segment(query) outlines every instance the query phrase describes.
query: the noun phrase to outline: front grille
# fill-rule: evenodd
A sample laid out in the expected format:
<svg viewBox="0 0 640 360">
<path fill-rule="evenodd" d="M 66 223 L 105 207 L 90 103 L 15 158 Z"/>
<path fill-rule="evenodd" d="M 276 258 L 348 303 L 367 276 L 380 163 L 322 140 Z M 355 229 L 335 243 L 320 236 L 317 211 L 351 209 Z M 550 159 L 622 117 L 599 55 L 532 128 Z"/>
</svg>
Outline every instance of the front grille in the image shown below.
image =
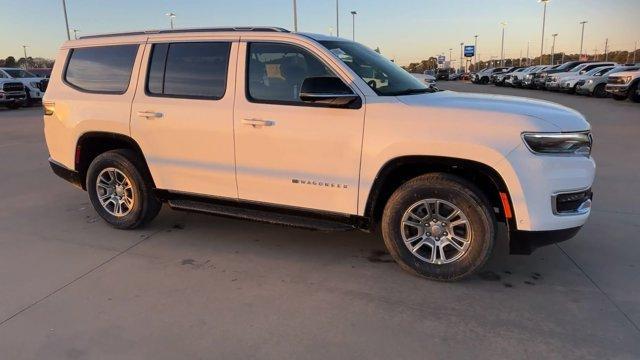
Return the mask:
<svg viewBox="0 0 640 360">
<path fill-rule="evenodd" d="M 607 83 L 610 84 L 625 84 L 625 79 L 621 77 L 610 77 L 607 79 Z"/>
<path fill-rule="evenodd" d="M 555 204 L 555 213 L 560 214 L 577 214 L 587 210 L 588 208 L 583 205 L 588 201 L 590 202 L 593 196 L 591 189 L 588 189 L 583 191 L 570 193 L 565 193 L 556 195 L 554 200 Z"/>
<path fill-rule="evenodd" d="M 6 92 L 24 91 L 24 86 L 22 83 L 18 82 L 10 82 L 3 84 L 3 91 Z"/>
<path fill-rule="evenodd" d="M 584 80 L 579 80 L 576 84 L 576 86 L 581 86 L 585 84 L 587 82 Z"/>
</svg>

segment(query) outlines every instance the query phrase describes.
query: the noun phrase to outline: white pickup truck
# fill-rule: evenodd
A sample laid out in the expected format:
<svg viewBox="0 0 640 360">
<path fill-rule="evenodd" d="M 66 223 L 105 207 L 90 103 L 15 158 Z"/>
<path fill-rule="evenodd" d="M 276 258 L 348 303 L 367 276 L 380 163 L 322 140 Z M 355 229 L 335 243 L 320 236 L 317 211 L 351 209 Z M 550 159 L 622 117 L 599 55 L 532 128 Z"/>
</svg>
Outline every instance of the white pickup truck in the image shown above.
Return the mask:
<svg viewBox="0 0 640 360">
<path fill-rule="evenodd" d="M 579 112 L 550 102 L 515 97 L 436 91 L 375 51 L 353 41 L 318 34 L 292 33 L 283 29 L 259 27 L 153 31 L 88 37 L 64 43 L 58 54 L 44 102 L 44 130 L 53 172 L 87 191 L 96 212 L 110 225 L 124 230 L 139 227 L 155 218 L 165 201 L 173 208 L 324 230 L 360 229 L 380 232 L 391 255 L 405 270 L 431 279 L 452 281 L 476 272 L 492 254 L 500 222 L 506 225 L 512 253 L 530 253 L 535 247 L 572 238 L 589 218 L 596 165 L 592 159 L 590 125 Z"/>
</svg>

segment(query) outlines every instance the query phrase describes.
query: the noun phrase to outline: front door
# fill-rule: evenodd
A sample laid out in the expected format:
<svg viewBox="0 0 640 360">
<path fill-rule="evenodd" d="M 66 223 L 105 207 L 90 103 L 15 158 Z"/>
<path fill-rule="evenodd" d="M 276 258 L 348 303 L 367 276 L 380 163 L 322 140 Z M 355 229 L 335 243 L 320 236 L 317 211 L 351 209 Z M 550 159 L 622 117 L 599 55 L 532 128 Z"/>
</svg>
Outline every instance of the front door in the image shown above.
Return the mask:
<svg viewBox="0 0 640 360">
<path fill-rule="evenodd" d="M 233 140 L 233 108 L 235 92 L 235 65 L 238 43 L 228 38 L 215 38 L 186 42 L 158 37 L 149 39 L 144 59 L 140 76 L 131 114 L 131 133 L 142 149 L 157 187 L 163 189 L 233 198 L 237 198 Z"/>
<path fill-rule="evenodd" d="M 262 41 L 240 43 L 237 79 L 236 108 L 234 119 L 238 193 L 240 199 L 350 214 L 357 214 L 358 185 L 364 118 L 364 104 L 357 109 L 310 106 L 299 99 L 300 86 L 305 78 L 319 76 L 336 76 L 335 72 L 329 69 L 327 56 L 295 44 Z"/>
</svg>

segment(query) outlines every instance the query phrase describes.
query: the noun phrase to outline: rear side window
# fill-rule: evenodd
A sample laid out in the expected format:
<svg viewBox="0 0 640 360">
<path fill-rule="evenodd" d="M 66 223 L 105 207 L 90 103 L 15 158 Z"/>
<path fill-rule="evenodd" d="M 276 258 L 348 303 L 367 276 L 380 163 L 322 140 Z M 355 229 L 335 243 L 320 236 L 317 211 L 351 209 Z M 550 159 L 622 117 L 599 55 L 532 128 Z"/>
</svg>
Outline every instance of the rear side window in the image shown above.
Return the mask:
<svg viewBox="0 0 640 360">
<path fill-rule="evenodd" d="M 64 76 L 64 80 L 72 86 L 80 90 L 91 92 L 120 94 L 126 92 L 129 84 L 134 62 L 138 49 L 138 44 L 133 45 L 123 45 L 80 48 L 71 50 Z"/>
<path fill-rule="evenodd" d="M 187 43 L 155 44 L 150 59 L 146 88 L 148 95 L 175 97 L 213 99 L 219 99 L 224 96 L 226 85 L 230 48 L 230 42 L 191 42 Z"/>
</svg>

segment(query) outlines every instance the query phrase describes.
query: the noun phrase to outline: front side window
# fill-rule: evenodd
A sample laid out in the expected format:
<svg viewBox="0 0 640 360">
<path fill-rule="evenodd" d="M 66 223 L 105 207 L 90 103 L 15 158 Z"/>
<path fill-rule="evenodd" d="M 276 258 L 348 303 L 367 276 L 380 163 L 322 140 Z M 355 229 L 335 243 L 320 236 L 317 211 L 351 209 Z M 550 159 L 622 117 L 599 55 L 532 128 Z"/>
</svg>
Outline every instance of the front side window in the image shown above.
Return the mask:
<svg viewBox="0 0 640 360">
<path fill-rule="evenodd" d="M 214 99 L 221 99 L 225 94 L 230 50 L 230 42 L 190 42 L 185 43 L 155 44 L 153 48 L 148 71 L 146 90 L 149 95 L 176 97 Z"/>
<path fill-rule="evenodd" d="M 406 95 L 430 92 L 434 91 L 403 69 L 378 53 L 358 43 L 345 41 L 321 41 L 320 43 L 323 45 L 356 73 L 360 77 L 379 95 L 384 96 L 391 96 Z"/>
<path fill-rule="evenodd" d="M 336 77 L 333 73 L 316 57 L 309 52 L 295 45 L 276 43 L 265 43 L 257 42 L 249 44 L 247 64 L 247 94 L 250 100 L 261 102 L 302 103 L 299 97 L 301 87 L 304 80 L 310 77 Z"/>
<path fill-rule="evenodd" d="M 125 93 L 128 87 L 135 59 L 138 49 L 138 44 L 134 45 L 123 45 L 80 48 L 71 50 L 64 77 L 65 81 L 69 84 L 79 89 L 91 92 L 112 93 Z"/>
</svg>

